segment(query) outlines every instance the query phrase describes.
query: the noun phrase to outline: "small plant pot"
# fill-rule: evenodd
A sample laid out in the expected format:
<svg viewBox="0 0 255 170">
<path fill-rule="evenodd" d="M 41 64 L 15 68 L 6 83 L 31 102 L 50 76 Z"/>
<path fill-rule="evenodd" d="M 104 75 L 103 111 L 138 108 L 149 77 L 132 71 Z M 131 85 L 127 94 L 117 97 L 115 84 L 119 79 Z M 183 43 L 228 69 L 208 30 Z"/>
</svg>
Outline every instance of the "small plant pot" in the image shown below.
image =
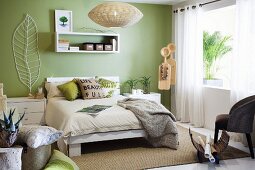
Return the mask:
<svg viewBox="0 0 255 170">
<path fill-rule="evenodd" d="M 203 79 L 203 83 L 206 85 L 210 86 L 223 87 L 223 80 L 221 79 Z"/>
<path fill-rule="evenodd" d="M 137 90 L 136 89 L 132 89 L 132 92 L 130 92 L 134 95 L 138 94 L 137 93 Z"/>
<path fill-rule="evenodd" d="M 0 131 L 0 147 L 6 148 L 7 147 L 11 147 L 13 145 L 17 138 L 18 130 L 17 130 L 14 132 L 9 132 L 2 129 Z"/>
<path fill-rule="evenodd" d="M 143 93 L 146 94 L 150 94 L 150 85 L 146 86 L 143 86 Z"/>
</svg>

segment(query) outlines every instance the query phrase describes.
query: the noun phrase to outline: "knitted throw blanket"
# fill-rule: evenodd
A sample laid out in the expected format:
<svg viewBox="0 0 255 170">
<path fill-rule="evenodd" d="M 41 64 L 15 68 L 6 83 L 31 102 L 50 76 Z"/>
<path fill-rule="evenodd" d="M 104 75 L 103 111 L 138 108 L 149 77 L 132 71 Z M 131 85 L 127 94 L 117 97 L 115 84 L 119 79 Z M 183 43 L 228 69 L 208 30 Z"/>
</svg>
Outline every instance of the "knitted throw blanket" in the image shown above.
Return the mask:
<svg viewBox="0 0 255 170">
<path fill-rule="evenodd" d="M 175 116 L 161 104 L 155 103 L 157 102 L 142 99 L 126 98 L 126 99 L 118 101 L 118 105 L 133 112 L 135 115 L 140 121 L 143 126 L 144 130 L 148 133 L 147 140 L 155 147 L 163 147 L 163 146 L 175 149 L 177 149 L 178 145 L 179 145 L 178 138 L 178 133 L 176 125 L 173 121 L 176 121 Z"/>
</svg>

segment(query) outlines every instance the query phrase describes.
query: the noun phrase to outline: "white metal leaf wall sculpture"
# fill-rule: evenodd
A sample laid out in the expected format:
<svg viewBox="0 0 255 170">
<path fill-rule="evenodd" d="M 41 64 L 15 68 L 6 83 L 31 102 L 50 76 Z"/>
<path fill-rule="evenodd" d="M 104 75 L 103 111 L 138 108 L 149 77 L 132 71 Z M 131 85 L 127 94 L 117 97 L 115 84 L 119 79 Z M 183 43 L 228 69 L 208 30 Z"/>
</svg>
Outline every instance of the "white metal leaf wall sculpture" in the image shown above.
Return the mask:
<svg viewBox="0 0 255 170">
<path fill-rule="evenodd" d="M 16 69 L 20 80 L 29 90 L 30 95 L 31 91 L 34 84 L 35 84 L 39 77 L 40 73 L 40 67 L 41 65 L 39 52 L 38 45 L 38 31 L 37 26 L 35 22 L 31 16 L 27 14 L 25 18 L 16 29 L 14 33 L 12 43 L 13 47 L 14 61 L 15 59 Z"/>
</svg>

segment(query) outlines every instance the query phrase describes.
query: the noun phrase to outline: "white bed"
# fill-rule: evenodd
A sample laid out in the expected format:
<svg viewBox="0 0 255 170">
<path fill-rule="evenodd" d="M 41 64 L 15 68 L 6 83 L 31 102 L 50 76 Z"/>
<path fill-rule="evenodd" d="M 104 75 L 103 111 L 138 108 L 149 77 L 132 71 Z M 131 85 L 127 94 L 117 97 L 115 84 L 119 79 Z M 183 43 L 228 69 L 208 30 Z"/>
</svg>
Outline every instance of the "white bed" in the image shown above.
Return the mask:
<svg viewBox="0 0 255 170">
<path fill-rule="evenodd" d="M 110 98 L 96 99 L 84 100 L 80 99 L 73 101 L 68 101 L 61 97 L 56 97 L 48 99 L 45 117 L 46 124 L 60 130 L 64 131 L 64 136 L 63 140 L 58 142 L 60 149 L 65 152 L 67 150 L 70 157 L 73 156 L 77 156 L 81 154 L 81 143 L 85 143 L 99 141 L 130 138 L 143 137 L 147 134 L 142 130 L 142 127 L 139 121 L 132 112 L 121 107 L 115 104 L 118 102 L 116 101 L 125 98 L 121 95 L 117 95 Z M 76 112 L 82 108 L 91 106 L 96 104 L 109 105 L 113 106 L 101 112 L 96 116 L 92 116 L 82 112 Z M 69 77 L 67 78 L 47 78 L 47 82 L 59 82 L 68 81 L 73 79 L 73 77 Z M 119 81 L 119 77 L 103 77 L 110 80 Z"/>
</svg>

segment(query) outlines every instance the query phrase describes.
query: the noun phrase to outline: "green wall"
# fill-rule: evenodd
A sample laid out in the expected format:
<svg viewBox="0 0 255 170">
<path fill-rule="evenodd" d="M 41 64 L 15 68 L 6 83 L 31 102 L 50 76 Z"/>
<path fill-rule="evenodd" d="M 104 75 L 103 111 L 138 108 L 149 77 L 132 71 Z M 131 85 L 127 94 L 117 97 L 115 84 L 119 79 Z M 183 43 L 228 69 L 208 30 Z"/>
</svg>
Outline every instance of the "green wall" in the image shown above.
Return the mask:
<svg viewBox="0 0 255 170">
<path fill-rule="evenodd" d="M 39 30 L 39 47 L 42 64 L 40 78 L 34 87 L 34 91 L 42 84 L 46 77 L 56 76 L 120 76 L 122 82 L 130 78 L 137 78 L 141 76 L 152 76 L 152 80 L 151 91 L 157 91 L 158 67 L 162 60 L 160 53 L 160 49 L 168 43 L 171 39 L 171 6 L 164 5 L 134 4 L 144 15 L 141 21 L 136 25 L 126 28 L 110 29 L 113 31 L 120 34 L 120 42 L 121 50 L 119 54 L 94 54 L 72 53 L 54 53 L 54 9 L 60 9 L 71 10 L 73 13 L 73 30 L 77 32 L 82 32 L 82 27 L 93 28 L 103 30 L 107 30 L 107 28 L 102 27 L 92 22 L 87 15 L 90 10 L 101 1 L 91 0 L 73 0 L 75 1 L 66 0 L 1 0 L 0 9 L 1 24 L 0 31 L 0 82 L 4 82 L 4 92 L 8 97 L 19 96 L 27 96 L 28 92 L 24 85 L 20 83 L 15 67 L 12 50 L 12 46 L 11 42 L 13 33 L 18 24 L 23 20 L 26 13 L 30 14 L 36 22 Z M 163 95 L 163 103 L 168 107 L 170 103 L 169 98 L 169 91 Z"/>
</svg>

